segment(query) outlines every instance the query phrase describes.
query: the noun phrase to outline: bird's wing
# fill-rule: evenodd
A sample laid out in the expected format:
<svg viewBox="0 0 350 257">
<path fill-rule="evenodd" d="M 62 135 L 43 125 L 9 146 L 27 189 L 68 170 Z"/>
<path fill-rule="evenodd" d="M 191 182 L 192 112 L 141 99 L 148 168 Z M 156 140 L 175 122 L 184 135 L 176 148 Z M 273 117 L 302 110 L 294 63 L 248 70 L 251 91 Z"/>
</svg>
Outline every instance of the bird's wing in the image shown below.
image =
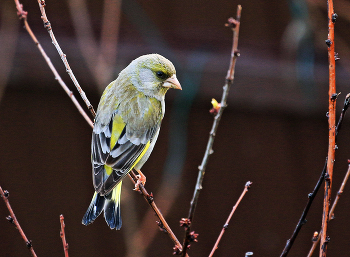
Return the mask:
<svg viewBox="0 0 350 257">
<path fill-rule="evenodd" d="M 95 126 L 92 137 L 92 153 L 93 175 L 93 182 L 96 192 L 105 195 L 109 193 L 128 173 L 138 162 L 147 151 L 154 136 L 160 124 L 158 124 L 150 128 L 139 131 L 131 131 L 123 120 L 121 115 L 117 111 L 112 117 L 108 125 L 103 127 Z"/>
</svg>

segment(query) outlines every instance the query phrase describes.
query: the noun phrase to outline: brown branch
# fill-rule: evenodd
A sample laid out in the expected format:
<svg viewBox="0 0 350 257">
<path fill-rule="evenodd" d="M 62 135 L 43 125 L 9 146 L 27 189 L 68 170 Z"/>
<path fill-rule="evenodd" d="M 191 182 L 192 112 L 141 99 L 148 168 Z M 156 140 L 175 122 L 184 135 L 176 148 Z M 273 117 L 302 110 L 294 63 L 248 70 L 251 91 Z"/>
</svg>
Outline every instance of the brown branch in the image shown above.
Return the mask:
<svg viewBox="0 0 350 257">
<path fill-rule="evenodd" d="M 312 193 L 308 194 L 308 201 L 305 207 L 297 225 L 290 239 L 288 239 L 285 247 L 280 257 L 285 257 L 288 253 L 292 246 L 301 228 L 306 222 L 306 217 L 309 210 L 315 198 L 322 183 L 323 183 L 327 168 L 328 158 L 327 156 L 326 158 L 324 166 L 324 167 L 314 189 Z M 337 141 L 338 135 L 342 125 L 346 112 L 347 111 L 350 104 L 350 92 L 346 97 L 344 101 L 344 105 L 339 118 L 335 131 L 336 136 L 335 137 L 336 143 Z M 313 236 L 314 240 L 313 241 L 320 237 L 317 233 L 317 238 Z"/>
<path fill-rule="evenodd" d="M 337 95 L 336 91 L 335 74 L 335 62 L 334 39 L 334 24 L 337 16 L 334 12 L 333 5 L 333 0 L 328 0 L 328 38 L 326 42 L 328 46 L 329 74 L 329 109 L 328 113 L 329 133 L 328 156 L 327 167 L 327 172 L 325 176 L 325 190 L 323 207 L 322 224 L 322 230 L 320 248 L 320 257 L 326 257 L 327 250 L 327 246 L 329 241 L 329 237 L 327 235 L 327 231 L 329 219 L 329 209 L 331 196 L 331 192 L 333 177 L 333 170 L 335 158 L 335 151 L 336 147 L 335 143 L 336 137 L 336 103 Z"/>
<path fill-rule="evenodd" d="M 336 206 L 337 206 L 339 199 L 342 194 L 348 179 L 350 175 L 350 160 L 348 160 L 348 169 L 340 187 L 337 193 L 337 195 L 332 205 L 331 209 L 329 213 L 329 221 L 334 219 L 334 211 Z M 322 234 L 322 230 L 318 233 L 319 232 L 315 232 L 312 240 L 313 242 L 312 246 L 307 256 L 307 257 L 311 257 L 318 244 L 320 240 L 320 236 L 318 235 Z"/>
<path fill-rule="evenodd" d="M 76 87 L 81 97 L 94 118 L 96 115 L 93 107 L 90 103 L 85 94 L 85 93 L 80 86 L 73 72 L 70 67 L 67 59 L 56 39 L 53 32 L 51 24 L 48 19 L 45 10 L 45 1 L 43 0 L 38 0 L 39 7 L 42 15 L 41 17 L 43 21 L 44 25 L 44 26 L 47 30 L 51 38 L 53 44 L 58 52 L 65 67 L 67 72 L 69 75 L 72 81 Z"/>
<path fill-rule="evenodd" d="M 248 181 L 245 185 L 245 187 L 241 195 L 234 206 L 222 229 L 220 234 L 209 256 L 210 257 L 212 257 L 214 253 L 218 247 L 219 243 L 220 242 L 223 235 L 228 227 L 230 221 L 233 215 L 239 204 L 245 195 L 248 191 L 252 183 L 253 182 Z"/>
<path fill-rule="evenodd" d="M 32 245 L 32 241 L 27 238 L 18 221 L 12 209 L 8 199 L 9 195 L 9 193 L 6 189 L 4 192 L 0 185 L 0 194 L 4 201 L 10 213 L 10 216 L 6 217 L 6 218 L 9 222 L 14 224 L 22 237 L 26 245 L 31 252 L 32 256 L 36 257 L 37 256 L 34 250 Z"/>
<path fill-rule="evenodd" d="M 80 114 L 81 114 L 91 127 L 93 127 L 93 123 L 80 105 L 79 103 L 73 94 L 69 89 L 60 76 L 49 58 L 39 42 L 32 31 L 27 21 L 27 12 L 23 10 L 23 5 L 19 3 L 19 0 L 14 0 L 16 5 L 17 11 L 17 13 L 20 18 L 24 20 L 24 22 L 25 28 L 37 47 L 44 58 L 47 64 L 51 70 L 55 77 L 55 78 L 70 98 L 71 100 L 78 110 Z"/>
<path fill-rule="evenodd" d="M 220 106 L 217 113 L 214 118 L 214 121 L 212 127 L 204 156 L 201 164 L 198 168 L 199 170 L 196 184 L 193 196 L 191 202 L 188 216 L 186 219 L 182 219 L 181 225 L 185 227 L 185 233 L 183 245 L 183 251 L 182 256 L 185 256 L 190 242 L 192 238 L 191 233 L 191 225 L 201 189 L 202 189 L 202 183 L 204 178 L 205 172 L 209 157 L 213 152 L 212 148 L 219 123 L 222 116 L 223 112 L 227 105 L 227 100 L 230 87 L 233 83 L 235 66 L 237 57 L 239 56 L 239 52 L 237 48 L 238 44 L 240 21 L 242 7 L 239 4 L 237 7 L 237 14 L 236 19 L 229 18 L 227 26 L 232 28 L 233 34 L 233 42 L 231 54 L 230 65 L 227 74 L 226 78 L 226 82 L 223 88 L 223 92 L 221 101 Z"/>
<path fill-rule="evenodd" d="M 68 244 L 66 240 L 65 233 L 65 228 L 64 217 L 61 213 L 60 217 L 60 221 L 61 227 L 60 236 L 62 240 L 63 247 L 65 255 L 65 257 L 69 257 L 68 250 Z"/>
<path fill-rule="evenodd" d="M 148 193 L 143 184 L 142 183 L 138 186 L 140 187 L 140 192 L 143 196 L 144 198 L 150 206 L 154 211 L 156 215 L 159 219 L 158 226 L 159 226 L 161 230 L 165 230 L 175 245 L 174 250 L 175 252 L 175 249 L 179 249 L 180 252 L 182 248 L 181 244 L 173 232 L 160 211 L 154 201 L 153 195 Z M 130 170 L 129 175 L 129 176 L 133 183 L 136 184 L 137 180 L 137 178 L 134 172 Z"/>
</svg>

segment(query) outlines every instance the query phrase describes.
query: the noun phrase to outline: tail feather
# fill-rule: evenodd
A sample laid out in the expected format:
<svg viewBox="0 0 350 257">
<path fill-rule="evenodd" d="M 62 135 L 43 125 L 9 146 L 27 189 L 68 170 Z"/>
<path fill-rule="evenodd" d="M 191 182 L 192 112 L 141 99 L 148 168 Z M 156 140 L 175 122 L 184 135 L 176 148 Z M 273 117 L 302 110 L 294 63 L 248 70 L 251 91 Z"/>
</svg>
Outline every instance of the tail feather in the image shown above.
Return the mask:
<svg viewBox="0 0 350 257">
<path fill-rule="evenodd" d="M 91 224 L 101 213 L 105 204 L 105 198 L 102 196 L 101 196 L 95 192 L 91 202 L 82 220 L 82 224 L 87 225 Z"/>
<path fill-rule="evenodd" d="M 121 189 L 122 183 L 120 182 L 112 191 L 111 193 L 105 196 L 100 196 L 96 191 L 88 209 L 83 218 L 82 223 L 85 225 L 90 225 L 101 213 L 104 209 L 104 216 L 107 223 L 110 228 L 119 230 L 122 226 L 122 222 L 120 210 L 120 201 Z"/>
</svg>

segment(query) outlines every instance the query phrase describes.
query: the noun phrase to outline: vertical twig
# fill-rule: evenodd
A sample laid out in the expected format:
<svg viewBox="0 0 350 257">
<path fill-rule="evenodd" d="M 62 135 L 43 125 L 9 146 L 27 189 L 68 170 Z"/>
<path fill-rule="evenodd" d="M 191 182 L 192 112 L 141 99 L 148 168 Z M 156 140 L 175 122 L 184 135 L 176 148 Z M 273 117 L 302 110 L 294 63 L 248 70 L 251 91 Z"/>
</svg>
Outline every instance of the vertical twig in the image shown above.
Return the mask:
<svg viewBox="0 0 350 257">
<path fill-rule="evenodd" d="M 233 215 L 239 204 L 245 195 L 248 191 L 252 183 L 253 182 L 248 181 L 245 185 L 245 187 L 241 195 L 234 206 L 222 229 L 220 234 L 209 256 L 210 257 L 212 257 L 214 253 L 218 247 L 219 243 L 220 242 L 223 235 L 228 227 L 230 221 Z M 246 255 L 247 257 L 247 252 Z"/>
<path fill-rule="evenodd" d="M 326 41 L 328 48 L 329 74 L 329 109 L 328 113 L 329 133 L 328 155 L 327 168 L 327 172 L 325 176 L 325 190 L 323 207 L 322 224 L 322 230 L 320 248 L 320 257 L 326 257 L 327 250 L 327 246 L 329 241 L 329 237 L 327 236 L 327 232 L 329 217 L 329 209 L 331 196 L 331 192 L 333 176 L 333 170 L 335 158 L 335 152 L 336 144 L 335 146 L 336 130 L 336 103 L 337 95 L 336 91 L 335 74 L 335 62 L 334 39 L 334 24 L 337 15 L 334 13 L 333 4 L 333 0 L 328 0 L 328 38 Z"/>
<path fill-rule="evenodd" d="M 68 250 L 68 244 L 66 240 L 65 233 L 65 228 L 64 217 L 61 213 L 60 217 L 60 221 L 61 227 L 60 236 L 62 240 L 63 247 L 65 255 L 65 257 L 69 257 Z"/>
<path fill-rule="evenodd" d="M 191 202 L 188 217 L 181 220 L 181 225 L 185 227 L 185 235 L 182 250 L 183 248 L 182 256 L 185 256 L 189 243 L 192 239 L 191 232 L 191 224 L 197 204 L 200 192 L 202 188 L 202 183 L 204 178 L 205 172 L 209 157 L 213 152 L 212 148 L 214 141 L 217 129 L 223 112 L 227 105 L 227 100 L 230 87 L 233 83 L 236 60 L 239 55 L 238 46 L 239 33 L 241 13 L 242 8 L 240 4 L 237 7 L 237 14 L 236 19 L 229 18 L 227 26 L 232 28 L 233 34 L 233 42 L 231 54 L 230 65 L 227 74 L 226 78 L 226 82 L 223 88 L 223 92 L 221 102 L 218 109 L 217 113 L 214 118 L 214 121 L 212 127 L 204 156 L 201 164 L 198 168 L 199 170 L 196 184 L 193 196 Z"/>
<path fill-rule="evenodd" d="M 334 211 L 342 194 L 348 179 L 350 175 L 350 160 L 348 160 L 348 169 L 341 185 L 337 193 L 337 195 L 332 205 L 331 209 L 329 213 L 329 220 L 333 220 L 334 218 Z M 318 232 L 315 232 L 312 240 L 313 242 L 312 246 L 307 256 L 307 257 L 311 257 L 318 244 L 320 240 L 320 236 L 318 235 L 322 234 L 322 231 Z"/>
<path fill-rule="evenodd" d="M 12 209 L 8 199 L 9 195 L 9 193 L 6 189 L 4 192 L 0 185 L 0 194 L 4 201 L 10 213 L 10 216 L 6 217 L 6 218 L 9 222 L 14 224 L 22 237 L 27 247 L 31 252 L 32 256 L 35 257 L 37 256 L 34 250 L 32 245 L 32 241 L 27 238 L 18 221 Z"/>
</svg>

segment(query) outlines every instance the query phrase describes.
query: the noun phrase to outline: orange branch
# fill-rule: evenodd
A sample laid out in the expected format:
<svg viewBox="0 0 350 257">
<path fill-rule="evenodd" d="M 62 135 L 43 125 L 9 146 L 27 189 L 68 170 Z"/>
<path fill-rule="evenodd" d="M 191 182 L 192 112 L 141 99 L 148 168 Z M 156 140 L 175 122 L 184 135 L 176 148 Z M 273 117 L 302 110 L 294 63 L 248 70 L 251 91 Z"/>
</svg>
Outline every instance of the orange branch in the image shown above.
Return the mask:
<svg viewBox="0 0 350 257">
<path fill-rule="evenodd" d="M 61 227 L 60 236 L 62 239 L 63 248 L 64 248 L 65 257 L 69 257 L 68 252 L 68 244 L 66 240 L 65 233 L 65 228 L 64 217 L 61 213 L 60 217 L 60 221 Z"/>
<path fill-rule="evenodd" d="M 329 220 L 329 209 L 330 205 L 331 193 L 333 174 L 333 170 L 335 158 L 335 152 L 336 144 L 335 146 L 336 132 L 336 103 L 337 95 L 336 91 L 335 74 L 335 62 L 334 39 L 334 24 L 337 16 L 334 12 L 333 4 L 333 0 L 328 0 L 328 38 L 326 41 L 328 48 L 329 72 L 329 109 L 328 113 L 329 133 L 328 159 L 327 164 L 327 172 L 325 176 L 325 190 L 323 208 L 322 225 L 322 229 L 320 249 L 319 257 L 326 257 L 327 245 L 329 241 L 329 237 L 327 235 L 327 228 Z"/>
</svg>

